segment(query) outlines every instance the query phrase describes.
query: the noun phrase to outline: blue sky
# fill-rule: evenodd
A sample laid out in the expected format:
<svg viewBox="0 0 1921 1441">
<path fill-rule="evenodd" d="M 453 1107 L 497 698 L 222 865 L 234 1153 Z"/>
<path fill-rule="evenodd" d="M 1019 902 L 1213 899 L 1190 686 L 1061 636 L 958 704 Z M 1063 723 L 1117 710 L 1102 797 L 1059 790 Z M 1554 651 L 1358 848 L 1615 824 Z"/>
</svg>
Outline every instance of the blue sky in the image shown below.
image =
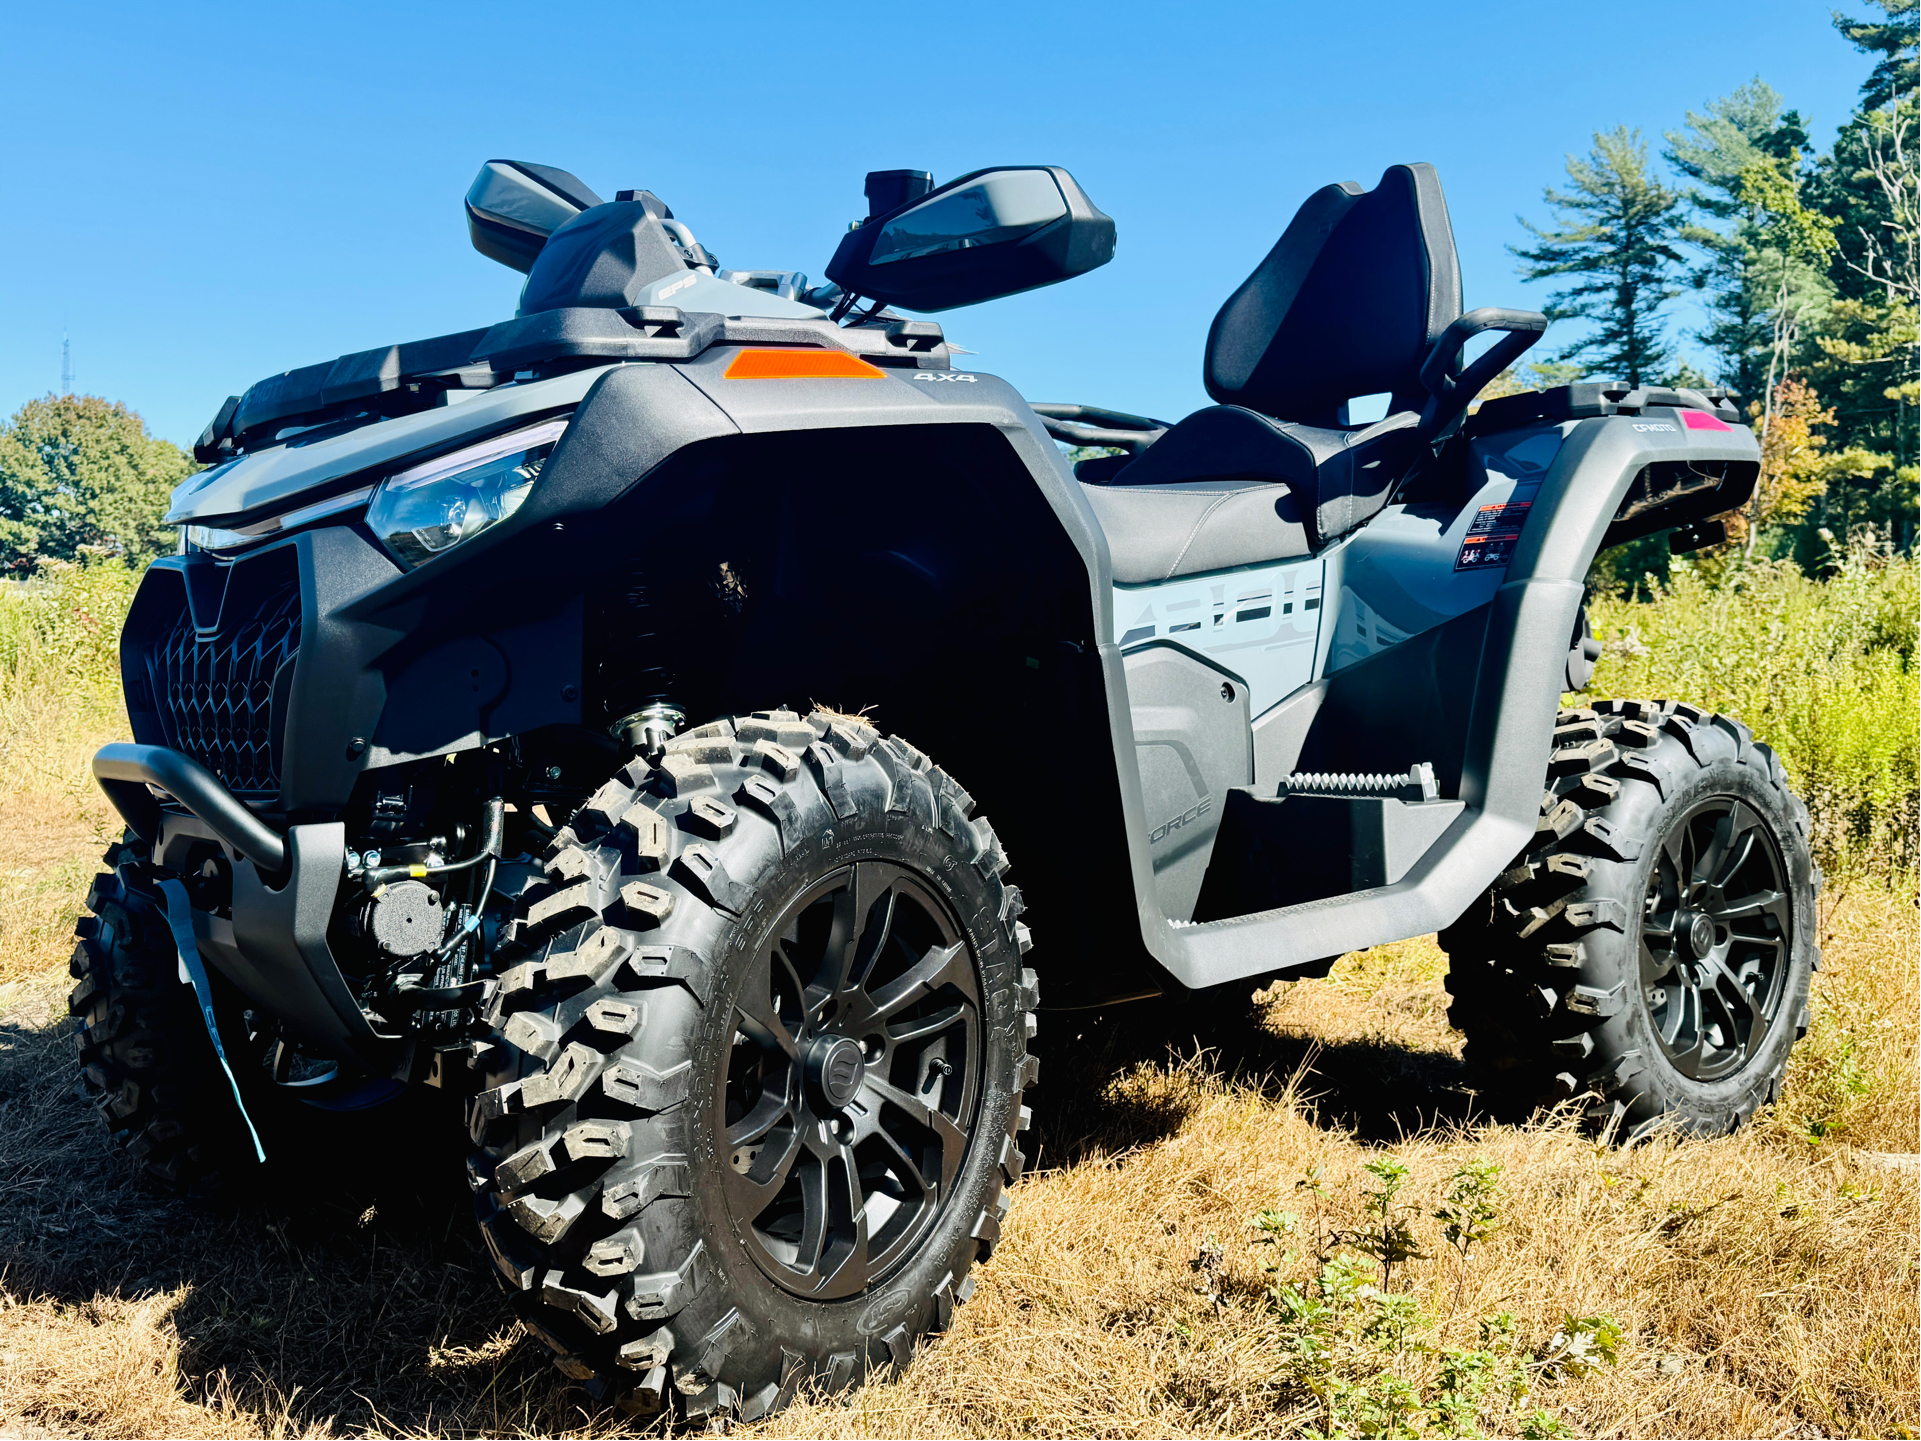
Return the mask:
<svg viewBox="0 0 1921 1441">
<path fill-rule="evenodd" d="M 1032 399 L 1080 400 L 1174 418 L 1205 402 L 1198 371 L 1208 321 L 1314 187 L 1341 179 L 1372 184 L 1388 163 L 1425 158 L 1441 171 L 1462 256 L 1467 304 L 1539 304 L 1503 247 L 1520 238 L 1515 212 L 1545 219 L 1540 193 L 1597 129 L 1625 122 L 1658 133 L 1758 73 L 1801 109 L 1824 146 L 1847 113 L 1867 63 L 1830 28 L 1826 0 L 1745 0 L 1739 7 L 1616 8 L 1559 4 L 1011 4 L 912 5 L 12 6 L 6 28 L 11 63 L 0 99 L 0 415 L 58 385 L 62 327 L 71 334 L 77 388 L 129 403 L 164 437 L 189 444 L 224 396 L 267 374 L 361 348 L 468 328 L 511 315 L 520 278 L 469 249 L 459 201 L 481 161 L 498 155 L 570 168 L 606 197 L 626 186 L 654 189 L 729 267 L 802 269 L 817 276 L 861 199 L 867 169 L 921 167 L 942 179 L 993 163 L 1065 165 L 1119 225 L 1118 258 L 1104 269 L 1061 286 L 939 317 L 974 367 L 1006 376 Z"/>
</svg>

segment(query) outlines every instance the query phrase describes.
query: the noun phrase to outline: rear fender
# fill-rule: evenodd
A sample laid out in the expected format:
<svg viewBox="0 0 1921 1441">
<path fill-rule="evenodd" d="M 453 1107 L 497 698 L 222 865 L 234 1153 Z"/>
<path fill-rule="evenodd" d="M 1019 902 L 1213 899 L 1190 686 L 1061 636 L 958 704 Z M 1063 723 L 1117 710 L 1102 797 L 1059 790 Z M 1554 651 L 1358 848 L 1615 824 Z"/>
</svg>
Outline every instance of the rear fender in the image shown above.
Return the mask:
<svg viewBox="0 0 1921 1441">
<path fill-rule="evenodd" d="M 1499 584 L 1485 604 L 1305 687 L 1257 724 L 1257 768 L 1265 780 L 1300 756 L 1357 755 L 1372 736 L 1392 740 L 1396 727 L 1381 719 L 1382 708 L 1431 696 L 1440 733 L 1457 726 L 1458 772 L 1443 764 L 1463 810 L 1399 881 L 1357 892 L 1189 926 L 1144 923 L 1146 944 L 1180 983 L 1194 988 L 1310 965 L 1319 959 L 1440 929 L 1452 923 L 1524 846 L 1534 829 L 1569 642 L 1584 594 L 1584 579 L 1635 485 L 1651 465 L 1704 463 L 1727 474 L 1716 497 L 1697 496 L 1691 503 L 1706 515 L 1740 504 L 1748 493 L 1759 447 L 1745 428 L 1690 429 L 1680 419 L 1659 413 L 1582 420 L 1570 427 L 1530 504 Z M 1268 723 L 1276 727 L 1269 746 L 1260 743 Z"/>
</svg>

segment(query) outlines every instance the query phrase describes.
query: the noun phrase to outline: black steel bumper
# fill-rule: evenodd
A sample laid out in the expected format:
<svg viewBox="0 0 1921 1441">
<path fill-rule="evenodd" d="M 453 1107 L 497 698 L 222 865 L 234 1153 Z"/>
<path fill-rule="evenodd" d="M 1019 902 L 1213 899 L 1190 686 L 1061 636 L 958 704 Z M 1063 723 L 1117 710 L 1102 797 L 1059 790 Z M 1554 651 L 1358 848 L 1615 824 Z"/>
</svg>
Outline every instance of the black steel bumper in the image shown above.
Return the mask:
<svg viewBox="0 0 1921 1441">
<path fill-rule="evenodd" d="M 212 772 L 191 757 L 162 746 L 116 742 L 100 749 L 92 762 L 93 775 L 128 825 L 150 845 L 160 839 L 161 806 L 147 787 L 155 787 L 167 793 L 208 826 L 233 849 L 253 862 L 263 873 L 276 874 L 284 869 L 287 857 L 287 840 L 258 819 Z"/>
<path fill-rule="evenodd" d="M 326 939 L 344 871 L 345 831 L 340 821 L 292 826 L 282 835 L 263 823 L 214 775 L 194 759 L 162 746 L 114 743 L 96 753 L 92 769 L 103 790 L 134 832 L 152 845 L 158 861 L 185 818 L 165 811 L 148 787 L 164 791 L 199 822 L 195 834 L 209 835 L 232 852 L 231 915 L 193 912 L 195 939 L 201 954 L 246 996 L 323 1052 L 384 1070 L 401 1061 L 394 1038 L 378 1033 L 354 997 Z"/>
</svg>

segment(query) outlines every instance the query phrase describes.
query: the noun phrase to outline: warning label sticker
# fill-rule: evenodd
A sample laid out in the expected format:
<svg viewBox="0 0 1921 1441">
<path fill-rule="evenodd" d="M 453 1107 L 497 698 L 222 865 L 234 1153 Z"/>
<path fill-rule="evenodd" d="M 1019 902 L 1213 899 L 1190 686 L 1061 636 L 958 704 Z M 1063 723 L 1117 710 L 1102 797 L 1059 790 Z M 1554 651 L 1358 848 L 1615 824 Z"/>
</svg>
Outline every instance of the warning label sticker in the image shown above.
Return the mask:
<svg viewBox="0 0 1921 1441">
<path fill-rule="evenodd" d="M 1531 502 L 1509 502 L 1480 508 L 1471 523 L 1453 568 L 1457 571 L 1507 566 L 1519 537 Z"/>
</svg>

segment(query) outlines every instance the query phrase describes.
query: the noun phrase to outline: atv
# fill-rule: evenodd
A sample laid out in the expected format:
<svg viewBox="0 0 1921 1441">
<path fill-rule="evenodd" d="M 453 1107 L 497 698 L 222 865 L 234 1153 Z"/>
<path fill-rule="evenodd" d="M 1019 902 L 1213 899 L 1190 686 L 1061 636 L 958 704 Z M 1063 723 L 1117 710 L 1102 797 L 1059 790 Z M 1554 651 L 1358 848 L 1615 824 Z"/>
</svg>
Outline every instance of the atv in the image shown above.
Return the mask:
<svg viewBox="0 0 1921 1441">
<path fill-rule="evenodd" d="M 170 508 L 182 548 L 147 571 L 124 627 L 121 668 L 134 742 L 103 748 L 93 770 L 128 826 L 92 891 L 73 965 L 84 1081 L 116 1137 L 150 1174 L 191 1195 L 231 1195 L 322 1149 L 377 1172 L 463 1105 L 479 1231 L 522 1320 L 591 1395 L 634 1413 L 762 1418 L 810 1385 L 833 1392 L 901 1363 L 967 1299 L 1006 1222 L 1038 1070 L 1030 923 L 1049 940 L 1048 1002 L 1079 1009 L 1320 975 L 1346 951 L 1439 931 L 1466 1053 L 1490 1108 L 1563 1100 L 1611 1136 L 1728 1132 L 1774 1096 L 1807 1013 L 1817 886 L 1805 813 L 1773 752 L 1738 722 L 1675 699 L 1560 708 L 1594 665 L 1583 580 L 1599 550 L 1664 530 L 1678 552 L 1712 543 L 1757 482 L 1759 450 L 1726 392 L 1589 382 L 1474 401 L 1547 327 L 1538 313 L 1462 306 L 1456 255 L 1437 175 L 1421 163 L 1317 191 L 1213 321 L 1204 358 L 1211 405 L 1173 424 L 1084 404 L 1031 404 L 995 376 L 960 369 L 934 313 L 1065 280 L 1111 259 L 1116 229 L 1062 168 L 878 172 L 819 285 L 799 273 L 727 269 L 647 190 L 602 200 L 566 171 L 491 160 L 465 201 L 473 244 L 526 276 L 517 316 L 484 329 L 359 352 L 267 378 L 220 407 Z"/>
</svg>

